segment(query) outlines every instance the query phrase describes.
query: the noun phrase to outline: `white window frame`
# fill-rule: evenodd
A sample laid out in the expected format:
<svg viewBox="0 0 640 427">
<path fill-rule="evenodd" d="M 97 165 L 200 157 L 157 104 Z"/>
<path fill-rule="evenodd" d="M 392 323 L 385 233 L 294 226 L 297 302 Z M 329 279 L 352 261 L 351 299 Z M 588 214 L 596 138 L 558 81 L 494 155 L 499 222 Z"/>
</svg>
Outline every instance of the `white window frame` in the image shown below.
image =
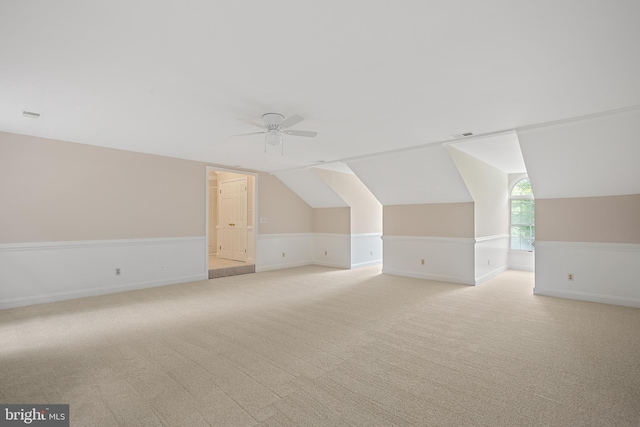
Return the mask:
<svg viewBox="0 0 640 427">
<path fill-rule="evenodd" d="M 527 195 L 512 195 L 512 191 L 517 184 L 524 179 L 530 180 L 527 174 L 517 176 L 510 184 L 509 189 L 509 202 L 508 206 L 509 214 L 509 250 L 519 252 L 534 252 L 535 248 L 531 250 L 527 249 L 512 249 L 512 225 L 511 221 L 512 217 L 512 200 L 533 200 L 534 206 L 534 213 L 535 211 L 535 199 L 533 194 Z M 536 247 L 535 246 L 535 233 L 533 239 L 532 246 Z M 535 227 L 535 220 L 531 225 Z"/>
</svg>

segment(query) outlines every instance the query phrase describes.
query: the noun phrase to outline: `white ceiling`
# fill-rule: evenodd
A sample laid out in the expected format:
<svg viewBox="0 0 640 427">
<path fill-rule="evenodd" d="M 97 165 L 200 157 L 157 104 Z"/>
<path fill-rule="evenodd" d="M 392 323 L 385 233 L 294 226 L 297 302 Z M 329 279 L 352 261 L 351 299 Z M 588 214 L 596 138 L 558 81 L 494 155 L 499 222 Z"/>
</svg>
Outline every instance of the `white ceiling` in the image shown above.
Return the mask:
<svg viewBox="0 0 640 427">
<path fill-rule="evenodd" d="M 273 172 L 311 165 L 320 160 L 329 162 L 451 139 L 450 135 L 468 131 L 485 134 L 640 104 L 640 24 L 640 3 L 636 0 L 580 0 L 521 2 L 498 0 L 374 2 L 364 0 L 308 2 L 291 0 L 215 2 L 198 0 L 180 2 L 168 1 L 115 0 L 106 2 L 32 0 L 0 2 L 0 130 Z M 284 157 L 276 147 L 265 155 L 261 135 L 230 139 L 232 134 L 255 131 L 235 118 L 259 119 L 264 112 L 297 113 L 308 118 L 295 128 L 319 131 L 317 139 L 287 137 Z M 43 114 L 40 119 L 22 117 L 23 109 Z"/>
</svg>

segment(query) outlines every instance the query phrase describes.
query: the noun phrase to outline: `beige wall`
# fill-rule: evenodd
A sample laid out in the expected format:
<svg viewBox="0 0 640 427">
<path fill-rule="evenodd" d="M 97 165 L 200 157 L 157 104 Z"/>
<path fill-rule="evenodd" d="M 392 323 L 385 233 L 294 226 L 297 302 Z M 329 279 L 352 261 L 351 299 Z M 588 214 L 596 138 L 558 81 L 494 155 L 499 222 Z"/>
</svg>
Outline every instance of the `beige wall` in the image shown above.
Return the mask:
<svg viewBox="0 0 640 427">
<path fill-rule="evenodd" d="M 0 198 L 2 205 L 0 212 L 0 243 L 10 243 L 118 239 L 205 236 L 205 215 L 206 169 L 203 163 L 14 134 L 0 132 Z"/>
<path fill-rule="evenodd" d="M 500 170 L 476 158 L 453 147 L 449 146 L 449 151 L 465 183 L 475 202 L 475 216 L 474 220 L 475 226 L 475 237 L 482 237 L 509 234 L 509 224 L 508 175 Z"/>
<path fill-rule="evenodd" d="M 351 216 L 350 221 L 351 233 L 355 234 L 372 233 L 382 233 L 382 206 L 375 197 L 356 175 L 318 168 L 313 169 L 351 208 Z"/>
<path fill-rule="evenodd" d="M 258 218 L 267 218 L 267 223 L 258 224 L 258 234 L 304 233 L 309 233 L 313 231 L 313 209 L 276 177 L 267 173 L 260 173 L 258 177 Z"/>
<path fill-rule="evenodd" d="M 397 205 L 383 206 L 384 231 L 386 235 L 441 237 L 451 237 L 474 238 L 474 203 L 470 202 L 463 203 L 424 204 L 412 205 Z"/>
<path fill-rule="evenodd" d="M 317 208 L 313 209 L 313 232 L 318 233 L 347 234 L 351 234 L 350 225 L 350 207 L 340 207 L 338 208 Z"/>
<path fill-rule="evenodd" d="M 623 243 L 640 243 L 640 194 L 630 195 L 552 199 L 536 199 L 535 204 L 536 226 L 536 240 L 541 241 L 598 242 Z"/>
<path fill-rule="evenodd" d="M 8 133 L 0 132 L 0 243 L 12 243 L 205 236 L 207 164 L 198 162 Z M 283 233 L 312 232 L 312 209 L 275 177 L 261 172 L 259 176 L 259 207 L 261 216 L 268 218 L 268 224 L 259 224 L 259 233 Z M 253 186 L 255 179 L 250 176 L 249 187 Z"/>
</svg>

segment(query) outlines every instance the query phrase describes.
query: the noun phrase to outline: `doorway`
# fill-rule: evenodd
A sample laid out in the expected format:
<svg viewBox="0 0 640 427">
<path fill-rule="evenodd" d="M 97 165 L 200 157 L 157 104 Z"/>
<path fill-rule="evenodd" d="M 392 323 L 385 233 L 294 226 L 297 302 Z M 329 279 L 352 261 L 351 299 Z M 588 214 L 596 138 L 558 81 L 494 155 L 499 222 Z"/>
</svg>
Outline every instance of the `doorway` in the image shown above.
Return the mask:
<svg viewBox="0 0 640 427">
<path fill-rule="evenodd" d="M 214 278 L 255 272 L 255 222 L 256 176 L 252 174 L 246 174 L 207 166 L 207 259 L 208 275 L 210 279 Z"/>
</svg>

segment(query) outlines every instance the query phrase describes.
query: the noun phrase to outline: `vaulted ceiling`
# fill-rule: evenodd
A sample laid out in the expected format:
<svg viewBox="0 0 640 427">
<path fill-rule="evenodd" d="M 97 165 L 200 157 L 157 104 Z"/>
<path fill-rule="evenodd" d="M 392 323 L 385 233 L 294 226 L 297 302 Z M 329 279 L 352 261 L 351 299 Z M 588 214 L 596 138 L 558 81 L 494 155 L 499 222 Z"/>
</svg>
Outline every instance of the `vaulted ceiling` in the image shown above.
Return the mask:
<svg viewBox="0 0 640 427">
<path fill-rule="evenodd" d="M 101 2 L 28 0 L 0 3 L 0 130 L 272 172 L 277 172 L 341 159 L 354 166 L 363 156 L 450 140 L 457 133 L 493 134 L 542 123 L 640 105 L 640 25 L 640 2 L 633 0 L 580 0 L 524 2 L 504 1 L 341 1 L 303 2 L 291 0 L 255 1 L 145 1 L 137 0 Z M 242 118 L 257 120 L 265 113 L 300 114 L 308 119 L 294 128 L 319 131 L 318 138 L 285 137 L 284 156 L 276 146 L 265 154 L 262 135 L 233 138 L 229 135 L 257 130 L 235 119 Z M 39 120 L 22 116 L 23 110 L 41 113 Z"/>
</svg>

